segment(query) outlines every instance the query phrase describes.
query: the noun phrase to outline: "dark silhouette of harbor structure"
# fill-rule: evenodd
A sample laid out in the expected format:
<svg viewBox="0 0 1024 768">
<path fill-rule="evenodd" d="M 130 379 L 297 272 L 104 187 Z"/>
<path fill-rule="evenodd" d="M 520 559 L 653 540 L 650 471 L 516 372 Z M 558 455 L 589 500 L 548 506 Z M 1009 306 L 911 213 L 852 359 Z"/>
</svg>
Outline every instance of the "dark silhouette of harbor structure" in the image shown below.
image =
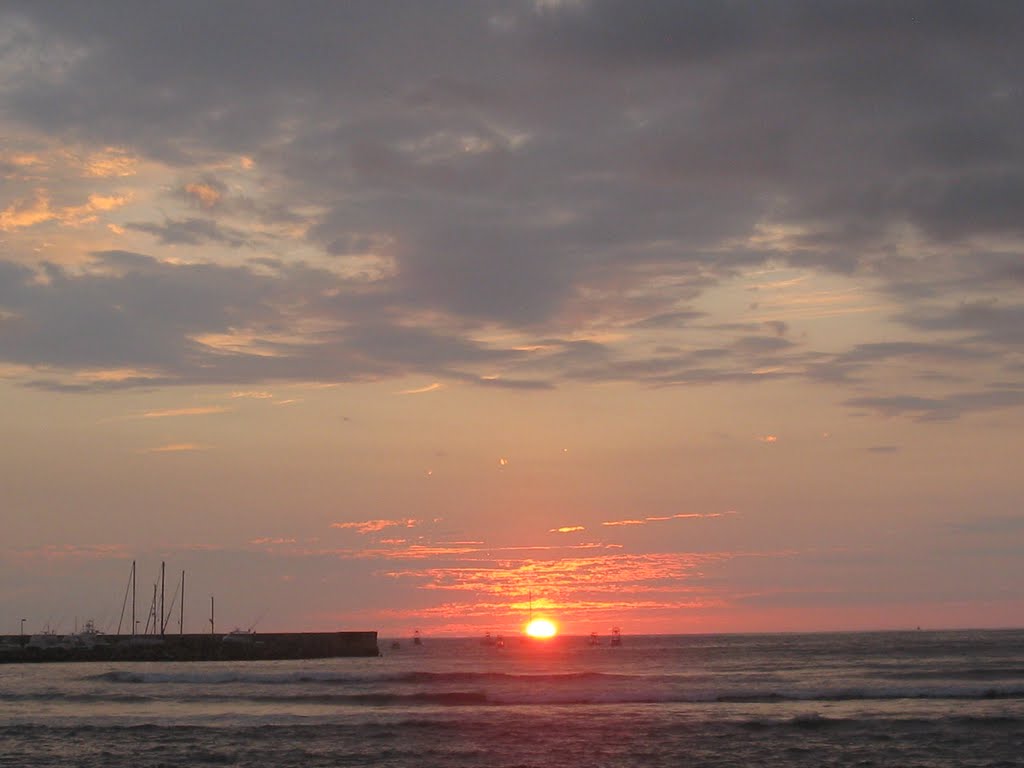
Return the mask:
<svg viewBox="0 0 1024 768">
<path fill-rule="evenodd" d="M 74 662 L 89 661 L 204 661 L 227 660 L 276 660 L 379 656 L 376 631 L 360 631 L 273 633 L 237 629 L 225 634 L 216 633 L 213 596 L 210 597 L 209 633 L 184 633 L 185 571 L 181 571 L 180 580 L 168 607 L 165 601 L 166 565 L 161 562 L 143 632 L 138 631 L 140 621 L 137 617 L 136 563 L 133 559 L 115 635 L 102 633 L 90 619 L 81 632 L 59 636 L 47 626 L 43 632 L 30 636 L 24 634 L 25 619 L 21 619 L 20 635 L 0 635 L 0 663 Z M 176 602 L 178 606 L 178 633 L 167 632 Z M 130 620 L 128 633 L 121 634 L 126 618 Z"/>
<path fill-rule="evenodd" d="M 29 637 L 21 635 L 0 636 L 0 663 L 81 662 L 90 661 L 178 661 L 259 660 L 307 659 L 380 656 L 376 631 L 341 631 L 333 632 L 214 634 L 180 634 L 160 636 L 98 635 L 85 644 L 77 635 L 56 636 L 46 645 L 30 644 Z"/>
</svg>

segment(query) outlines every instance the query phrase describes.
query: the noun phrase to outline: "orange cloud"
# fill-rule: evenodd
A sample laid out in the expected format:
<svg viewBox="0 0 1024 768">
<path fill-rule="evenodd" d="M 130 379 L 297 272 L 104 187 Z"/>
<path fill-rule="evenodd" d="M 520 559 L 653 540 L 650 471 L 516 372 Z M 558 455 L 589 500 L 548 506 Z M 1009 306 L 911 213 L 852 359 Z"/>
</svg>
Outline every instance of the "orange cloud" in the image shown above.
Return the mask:
<svg viewBox="0 0 1024 768">
<path fill-rule="evenodd" d="M 202 209 L 211 209 L 217 206 L 220 202 L 222 198 L 221 192 L 215 187 L 211 185 L 203 183 L 190 183 L 185 186 L 184 190 L 187 196 L 194 200 Z"/>
<path fill-rule="evenodd" d="M 602 522 L 602 526 L 630 526 L 645 525 L 651 522 L 660 522 L 685 519 L 712 519 L 737 514 L 732 510 L 726 512 L 704 513 L 682 513 L 666 516 L 649 516 L 642 519 L 629 519 L 614 521 L 608 521 Z"/>
<path fill-rule="evenodd" d="M 681 580 L 695 575 L 700 565 L 730 558 L 731 554 L 720 553 L 684 554 L 677 553 L 633 554 L 616 553 L 576 558 L 556 558 L 548 560 L 526 559 L 493 559 L 463 560 L 459 564 L 389 572 L 391 577 L 413 577 L 423 580 L 422 589 L 477 592 L 485 594 L 525 596 L 530 589 L 541 590 L 547 594 L 614 587 L 616 591 L 624 584 L 639 584 L 650 581 Z"/>
<path fill-rule="evenodd" d="M 392 527 L 404 527 L 411 528 L 421 524 L 422 521 L 410 518 L 396 520 L 378 519 L 353 522 L 336 522 L 331 524 L 330 528 L 345 529 L 353 529 L 362 534 L 374 533 Z"/>
<path fill-rule="evenodd" d="M 603 526 L 623 526 L 644 525 L 647 520 L 633 519 L 625 519 L 625 520 L 601 522 Z"/>
<path fill-rule="evenodd" d="M 83 164 L 86 175 L 99 178 L 122 177 L 135 175 L 138 159 L 123 149 L 114 147 L 107 147 L 101 152 L 91 154 Z"/>
<path fill-rule="evenodd" d="M 79 379 L 92 382 L 112 382 L 123 381 L 129 379 L 141 379 L 150 378 L 156 375 L 154 372 L 140 369 L 125 368 L 115 369 L 105 369 L 91 370 L 87 369 L 75 372 L 74 376 Z"/>
<path fill-rule="evenodd" d="M 16 555 L 28 559 L 56 560 L 71 559 L 123 559 L 129 557 L 121 545 L 73 545 L 69 544 L 59 545 L 50 544 L 35 548 L 15 550 Z"/>
<path fill-rule="evenodd" d="M 90 194 L 83 205 L 52 208 L 49 193 L 39 188 L 31 199 L 24 199 L 16 201 L 0 212 L 0 230 L 8 232 L 52 221 L 56 221 L 65 226 L 77 226 L 97 221 L 97 214 L 114 210 L 128 203 L 130 199 L 128 196 Z"/>
<path fill-rule="evenodd" d="M 169 444 L 149 449 L 145 452 L 150 453 L 167 453 L 190 452 L 196 452 L 210 450 L 210 446 L 193 443 L 176 443 L 174 444 Z"/>
<path fill-rule="evenodd" d="M 586 529 L 582 526 L 562 526 L 564 527 L 554 528 L 549 530 L 549 532 L 563 533 L 567 533 L 580 532 Z"/>
<path fill-rule="evenodd" d="M 442 388 L 442 384 L 438 382 L 422 387 L 400 391 L 396 394 L 405 395 L 410 395 L 427 393 L 436 391 Z"/>
<path fill-rule="evenodd" d="M 45 191 L 37 190 L 34 197 L 30 200 L 18 200 L 0 212 L 0 230 L 9 232 L 21 228 L 30 227 L 56 218 L 56 214 L 51 210 L 49 197 Z"/>
<path fill-rule="evenodd" d="M 230 410 L 221 406 L 207 406 L 205 407 L 198 407 L 150 411 L 140 414 L 134 418 L 152 419 L 164 418 L 222 413 Z"/>
<path fill-rule="evenodd" d="M 298 542 L 295 538 L 282 538 L 262 537 L 256 539 L 250 540 L 249 544 L 258 545 L 279 545 L 294 544 Z"/>
</svg>

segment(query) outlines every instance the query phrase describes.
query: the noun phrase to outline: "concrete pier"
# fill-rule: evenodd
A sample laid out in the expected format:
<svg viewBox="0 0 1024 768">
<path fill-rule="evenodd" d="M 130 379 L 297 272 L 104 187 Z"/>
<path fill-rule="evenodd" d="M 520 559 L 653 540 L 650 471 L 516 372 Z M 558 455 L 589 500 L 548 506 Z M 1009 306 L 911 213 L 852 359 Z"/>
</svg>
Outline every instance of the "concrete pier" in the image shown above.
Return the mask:
<svg viewBox="0 0 1024 768">
<path fill-rule="evenodd" d="M 74 662 L 89 661 L 193 661 L 307 659 L 379 656 L 376 631 L 347 631 L 343 632 L 278 633 L 254 633 L 219 635 L 191 634 L 158 636 L 96 635 L 85 638 L 74 635 L 45 637 L 32 640 L 27 636 L 9 635 L 0 637 L 0 663 Z"/>
</svg>

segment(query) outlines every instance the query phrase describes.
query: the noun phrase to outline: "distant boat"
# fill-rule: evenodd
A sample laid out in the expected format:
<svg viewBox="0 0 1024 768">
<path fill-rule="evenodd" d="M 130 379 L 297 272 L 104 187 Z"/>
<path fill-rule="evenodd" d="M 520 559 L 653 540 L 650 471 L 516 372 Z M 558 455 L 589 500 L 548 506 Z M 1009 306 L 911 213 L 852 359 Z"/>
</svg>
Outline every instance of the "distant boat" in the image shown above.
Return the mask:
<svg viewBox="0 0 1024 768">
<path fill-rule="evenodd" d="M 246 630 L 240 628 L 236 628 L 227 634 L 223 636 L 222 641 L 226 643 L 248 643 L 253 641 L 255 634 L 252 629 Z"/>
<path fill-rule="evenodd" d="M 621 646 L 622 643 L 621 638 L 620 630 L 617 626 L 612 628 L 612 635 L 610 641 L 610 645 L 615 646 Z"/>
<path fill-rule="evenodd" d="M 590 636 L 588 641 L 590 646 L 598 646 L 601 644 L 597 632 L 592 632 Z"/>
<path fill-rule="evenodd" d="M 498 635 L 494 643 L 496 647 L 501 648 L 505 647 L 505 642 L 503 636 Z"/>
<path fill-rule="evenodd" d="M 98 644 L 102 644 L 106 643 L 106 635 L 96 628 L 93 620 L 90 619 L 86 621 L 82 630 L 70 636 L 67 641 L 74 645 L 88 647 L 90 648 Z"/>
<path fill-rule="evenodd" d="M 32 648 L 50 648 L 61 647 L 63 643 L 63 638 L 50 628 L 48 623 L 41 632 L 32 635 L 29 640 L 28 646 Z"/>
<path fill-rule="evenodd" d="M 417 646 L 422 646 L 422 641 L 419 629 L 416 629 L 413 634 L 413 644 Z"/>
</svg>

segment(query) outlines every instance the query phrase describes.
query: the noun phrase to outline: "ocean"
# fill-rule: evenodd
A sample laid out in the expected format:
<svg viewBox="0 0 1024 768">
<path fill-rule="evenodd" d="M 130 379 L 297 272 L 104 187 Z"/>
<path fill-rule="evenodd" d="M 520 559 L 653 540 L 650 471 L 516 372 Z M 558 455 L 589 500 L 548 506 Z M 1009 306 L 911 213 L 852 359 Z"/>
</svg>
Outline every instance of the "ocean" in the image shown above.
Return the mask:
<svg viewBox="0 0 1024 768">
<path fill-rule="evenodd" d="M 977 631 L 743 635 L 623 636 L 621 646 L 589 645 L 587 638 L 560 637 L 548 642 L 508 641 L 503 648 L 482 645 L 479 639 L 424 638 L 422 647 L 404 638 L 398 650 L 382 639 L 380 658 L 258 662 L 0 664 L 0 766 L 134 766 L 391 766 L 395 767 L 660 766 L 1024 766 L 1024 631 Z"/>
</svg>

